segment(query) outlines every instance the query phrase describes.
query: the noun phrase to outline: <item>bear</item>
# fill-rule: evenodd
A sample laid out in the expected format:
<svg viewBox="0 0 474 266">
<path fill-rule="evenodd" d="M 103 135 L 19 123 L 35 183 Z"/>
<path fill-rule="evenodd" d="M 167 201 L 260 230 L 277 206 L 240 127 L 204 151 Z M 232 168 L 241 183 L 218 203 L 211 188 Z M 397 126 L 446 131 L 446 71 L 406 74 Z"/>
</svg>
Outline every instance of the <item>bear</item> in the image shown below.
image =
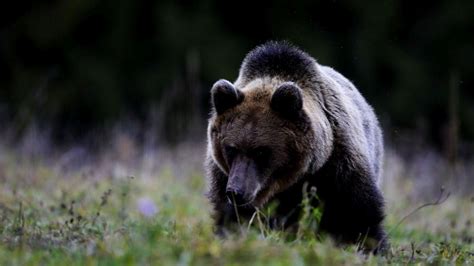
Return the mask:
<svg viewBox="0 0 474 266">
<path fill-rule="evenodd" d="M 331 67 L 321 65 L 307 53 L 286 41 L 270 41 L 249 51 L 242 63 L 235 83 L 222 79 L 217 81 L 211 88 L 211 101 L 212 109 L 208 123 L 205 168 L 209 187 L 207 194 L 213 209 L 213 217 L 217 233 L 221 234 L 241 219 L 248 218 L 255 212 L 255 208 L 262 208 L 273 202 L 278 202 L 272 218 L 273 227 L 284 229 L 296 227 L 302 210 L 301 203 L 305 188 L 315 188 L 318 200 L 310 202 L 316 207 L 322 203 L 324 207 L 318 230 L 330 235 L 339 244 L 364 243 L 363 249 L 376 252 L 387 247 L 386 235 L 382 223 L 385 215 L 383 195 L 379 187 L 382 174 L 383 153 L 383 140 L 381 127 L 372 108 L 352 83 Z"/>
</svg>

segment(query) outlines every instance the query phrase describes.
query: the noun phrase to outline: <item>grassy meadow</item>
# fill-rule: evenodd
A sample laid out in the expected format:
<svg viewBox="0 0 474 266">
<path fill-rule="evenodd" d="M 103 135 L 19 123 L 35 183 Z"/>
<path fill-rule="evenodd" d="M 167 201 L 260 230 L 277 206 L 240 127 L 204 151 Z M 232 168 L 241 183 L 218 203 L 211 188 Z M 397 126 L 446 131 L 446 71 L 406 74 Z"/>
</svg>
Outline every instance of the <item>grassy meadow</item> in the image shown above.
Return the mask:
<svg viewBox="0 0 474 266">
<path fill-rule="evenodd" d="M 125 138 L 117 142 L 106 151 L 93 156 L 79 147 L 62 152 L 50 151 L 46 153 L 3 146 L 0 155 L 0 265 L 113 265 L 117 264 L 164 265 L 300 265 L 409 264 L 474 264 L 474 194 L 443 190 L 442 199 L 452 192 L 448 199 L 437 206 L 428 206 L 407 217 L 397 226 L 400 220 L 423 203 L 437 201 L 439 188 L 432 188 L 434 193 L 423 193 L 418 190 L 430 190 L 413 179 L 404 178 L 413 173 L 402 159 L 389 152 L 386 161 L 385 181 L 382 186 L 387 200 L 386 228 L 390 233 L 391 248 L 385 256 L 366 255 L 358 252 L 356 246 L 336 247 L 328 237 L 317 237 L 306 231 L 291 239 L 283 233 L 269 230 L 266 226 L 264 213 L 253 220 L 251 227 L 244 223 L 241 232 L 223 240 L 213 235 L 210 208 L 205 196 L 206 184 L 202 168 L 203 145 L 183 144 L 171 150 L 156 148 L 148 150 L 138 149 Z"/>
</svg>

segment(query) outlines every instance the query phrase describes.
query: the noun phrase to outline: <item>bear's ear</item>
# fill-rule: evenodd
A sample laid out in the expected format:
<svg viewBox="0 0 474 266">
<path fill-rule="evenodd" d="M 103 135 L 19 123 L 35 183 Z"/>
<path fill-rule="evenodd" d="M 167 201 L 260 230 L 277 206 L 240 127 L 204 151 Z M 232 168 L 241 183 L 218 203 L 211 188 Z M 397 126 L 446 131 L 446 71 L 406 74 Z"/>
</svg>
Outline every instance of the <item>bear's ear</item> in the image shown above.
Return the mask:
<svg viewBox="0 0 474 266">
<path fill-rule="evenodd" d="M 303 101 L 302 97 L 301 90 L 295 83 L 291 82 L 285 82 L 278 87 L 273 94 L 271 100 L 271 108 L 279 113 L 283 116 L 288 117 L 293 117 L 298 115 L 303 106 Z"/>
<path fill-rule="evenodd" d="M 243 100 L 244 96 L 242 92 L 234 87 L 233 84 L 226 80 L 222 79 L 214 84 L 211 90 L 212 104 L 218 114 L 222 114 L 225 111 L 239 104 Z"/>
</svg>

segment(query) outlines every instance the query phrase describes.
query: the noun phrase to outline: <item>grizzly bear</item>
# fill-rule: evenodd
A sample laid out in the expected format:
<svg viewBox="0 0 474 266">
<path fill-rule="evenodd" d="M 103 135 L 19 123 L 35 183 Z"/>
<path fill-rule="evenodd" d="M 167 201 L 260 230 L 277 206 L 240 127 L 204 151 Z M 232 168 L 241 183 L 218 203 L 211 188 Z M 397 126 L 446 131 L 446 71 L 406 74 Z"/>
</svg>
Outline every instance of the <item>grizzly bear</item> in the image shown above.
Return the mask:
<svg viewBox="0 0 474 266">
<path fill-rule="evenodd" d="M 238 220 L 252 215 L 256 208 L 261 208 L 272 202 L 278 202 L 272 224 L 284 229 L 296 226 L 301 213 L 301 203 L 304 193 L 303 188 L 316 187 L 319 202 L 324 206 L 319 229 L 329 234 L 339 243 L 372 243 L 368 249 L 384 247 L 386 238 L 381 224 L 384 217 L 384 199 L 378 186 L 382 175 L 383 145 L 382 132 L 373 110 L 352 83 L 332 68 L 318 64 L 311 56 L 287 42 L 269 42 L 253 49 L 244 59 L 237 80 L 233 83 L 226 80 L 218 80 L 211 89 L 212 111 L 208 127 L 208 147 L 205 165 L 210 186 L 208 196 L 213 207 L 216 230 L 221 233 Z"/>
</svg>

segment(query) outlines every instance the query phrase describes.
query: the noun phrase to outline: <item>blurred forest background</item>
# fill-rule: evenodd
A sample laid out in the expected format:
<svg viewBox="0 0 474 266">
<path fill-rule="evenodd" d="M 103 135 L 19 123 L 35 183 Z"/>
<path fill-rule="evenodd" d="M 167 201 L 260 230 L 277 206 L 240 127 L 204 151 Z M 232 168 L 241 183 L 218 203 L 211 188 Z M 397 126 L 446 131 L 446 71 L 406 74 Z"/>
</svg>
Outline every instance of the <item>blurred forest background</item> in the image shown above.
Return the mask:
<svg viewBox="0 0 474 266">
<path fill-rule="evenodd" d="M 386 141 L 392 143 L 408 143 L 410 148 L 428 145 L 453 161 L 460 156 L 470 157 L 474 140 L 474 82 L 474 0 L 397 1 L 297 1 L 288 6 L 287 1 L 273 1 L 266 3 L 245 0 L 234 3 L 213 0 L 187 1 L 70 0 L 18 2 L 14 6 L 2 8 L 0 35 L 0 128 L 15 140 L 33 126 L 48 133 L 54 142 L 61 144 L 96 138 L 97 134 L 120 123 L 133 130 L 140 140 L 146 132 L 155 136 L 158 142 L 172 145 L 186 139 L 203 140 L 209 108 L 209 89 L 218 78 L 235 79 L 242 59 L 249 50 L 268 40 L 288 40 L 310 53 L 322 64 L 332 66 L 351 80 L 374 107 L 385 129 Z"/>
<path fill-rule="evenodd" d="M 258 1 L 122 0 L 19 0 L 2 2 L 0 9 L 0 265 L 102 265 L 131 264 L 226 265 L 295 265 L 410 264 L 471 265 L 474 260 L 474 44 L 474 0 L 296 1 Z M 270 208 L 268 212 L 257 210 L 251 221 L 242 223 L 241 235 L 224 240 L 213 235 L 203 162 L 206 148 L 206 130 L 210 107 L 210 88 L 217 79 L 236 80 L 241 61 L 250 50 L 269 40 L 287 40 L 311 54 L 321 64 L 331 66 L 352 81 L 374 108 L 384 129 L 385 145 L 384 175 L 381 186 L 387 206 L 386 228 L 392 247 L 389 255 L 375 257 L 358 254 L 357 247 L 341 248 L 313 233 L 319 226 L 321 208 L 306 208 L 313 196 L 304 199 L 301 225 L 297 238 L 269 229 Z"/>
</svg>

